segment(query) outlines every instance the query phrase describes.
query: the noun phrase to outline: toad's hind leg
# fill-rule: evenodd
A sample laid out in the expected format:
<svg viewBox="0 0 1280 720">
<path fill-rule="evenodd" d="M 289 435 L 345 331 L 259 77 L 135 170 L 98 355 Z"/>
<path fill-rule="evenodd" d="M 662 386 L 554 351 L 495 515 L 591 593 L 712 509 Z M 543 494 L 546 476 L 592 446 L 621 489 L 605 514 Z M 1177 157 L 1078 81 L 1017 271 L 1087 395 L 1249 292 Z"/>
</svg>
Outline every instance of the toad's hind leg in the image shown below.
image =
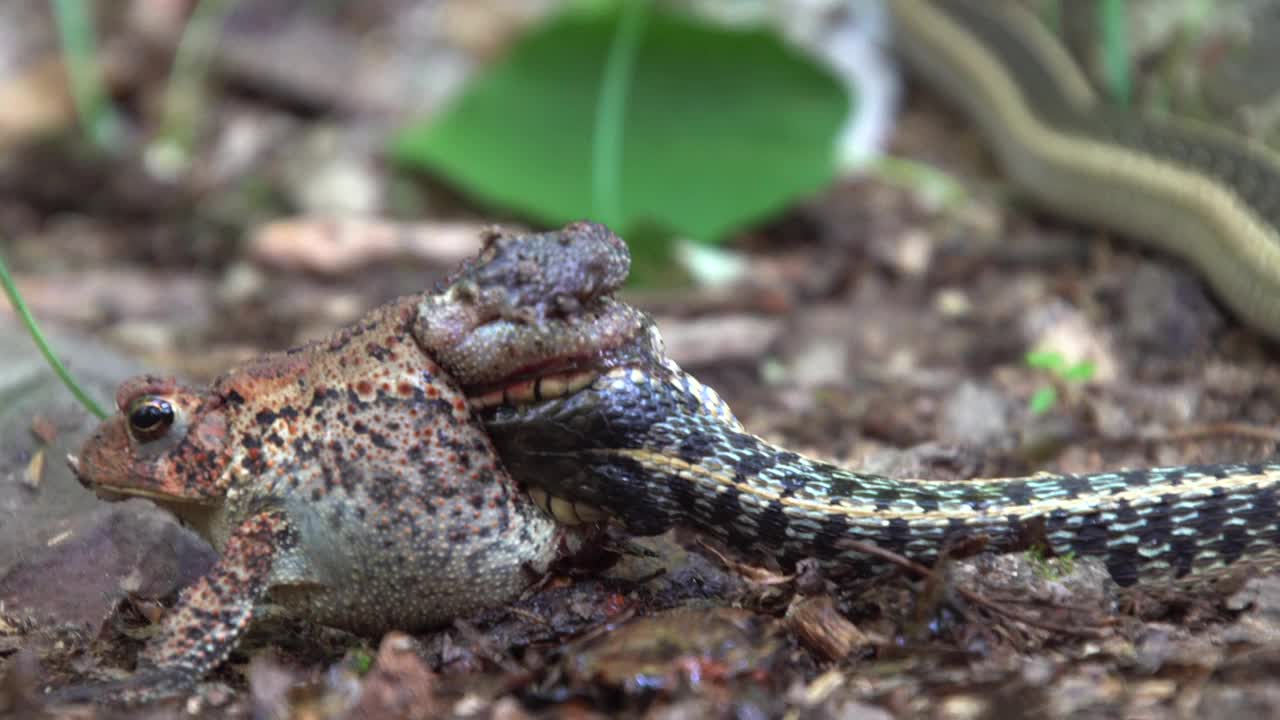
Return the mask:
<svg viewBox="0 0 1280 720">
<path fill-rule="evenodd" d="M 72 686 L 52 693 L 48 698 L 53 702 L 103 702 L 126 705 L 151 701 L 177 694 L 194 686 L 202 675 L 218 665 L 229 655 L 252 618 L 254 605 L 264 596 L 275 558 L 293 542 L 293 535 L 283 515 L 277 512 L 264 512 L 250 518 L 241 524 L 229 538 L 221 558 L 210 572 L 184 590 L 176 606 L 163 619 L 159 635 L 142 653 L 142 667 L 129 679 L 116 682 Z"/>
</svg>

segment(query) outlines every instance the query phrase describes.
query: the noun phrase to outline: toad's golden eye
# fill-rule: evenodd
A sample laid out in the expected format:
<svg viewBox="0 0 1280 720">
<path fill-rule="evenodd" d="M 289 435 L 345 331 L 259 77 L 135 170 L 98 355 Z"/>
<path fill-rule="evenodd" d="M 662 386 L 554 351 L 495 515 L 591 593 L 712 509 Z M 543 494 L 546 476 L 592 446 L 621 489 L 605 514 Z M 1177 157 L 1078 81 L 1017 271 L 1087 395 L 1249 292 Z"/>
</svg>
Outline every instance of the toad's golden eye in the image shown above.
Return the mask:
<svg viewBox="0 0 1280 720">
<path fill-rule="evenodd" d="M 163 398 L 155 396 L 144 396 L 135 400 L 130 406 L 128 417 L 131 432 L 139 441 L 147 441 L 155 439 L 164 434 L 172 425 L 175 419 L 175 413 L 171 404 Z"/>
</svg>

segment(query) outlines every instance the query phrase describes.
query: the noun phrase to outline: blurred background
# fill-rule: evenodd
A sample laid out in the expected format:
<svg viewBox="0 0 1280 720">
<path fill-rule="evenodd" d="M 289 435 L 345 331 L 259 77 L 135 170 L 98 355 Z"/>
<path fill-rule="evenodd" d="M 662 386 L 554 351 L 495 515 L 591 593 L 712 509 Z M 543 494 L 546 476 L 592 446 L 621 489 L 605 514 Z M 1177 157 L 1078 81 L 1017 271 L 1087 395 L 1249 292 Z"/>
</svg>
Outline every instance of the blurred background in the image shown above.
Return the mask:
<svg viewBox="0 0 1280 720">
<path fill-rule="evenodd" d="M 873 261 L 910 266 L 921 243 L 900 242 L 901 229 L 879 232 L 874 223 L 902 224 L 901 214 L 868 208 L 866 182 L 902 187 L 917 211 L 973 220 L 971 170 L 987 171 L 969 136 L 921 137 L 913 106 L 902 112 L 903 77 L 889 51 L 890 32 L 874 0 L 725 0 L 704 2 L 473 0 L 343 2 L 339 0 L 134 0 L 119 3 L 65 0 L 0 7 L 0 248 L 35 315 L 54 325 L 92 333 L 149 364 L 203 379 L 260 350 L 309 338 L 395 295 L 423 290 L 438 272 L 475 250 L 477 228 L 492 222 L 539 229 L 584 217 L 607 223 L 630 241 L 637 258 L 636 285 L 651 288 L 722 288 L 747 282 L 790 298 L 794 279 L 772 277 L 786 268 L 756 268 L 736 250 L 762 243 L 776 251 L 807 244 L 844 257 L 837 266 L 795 269 L 800 276 L 837 275 L 868 252 Z M 1276 13 L 1272 3 L 1098 2 L 1032 4 L 1120 102 L 1208 117 L 1264 138 L 1272 131 L 1275 104 L 1263 72 L 1274 43 L 1250 42 Z"/>
<path fill-rule="evenodd" d="M 204 382 L 244 359 L 324 334 L 398 295 L 424 291 L 478 247 L 481 228 L 544 229 L 583 217 L 606 223 L 629 241 L 637 264 L 626 298 L 657 315 L 675 358 L 725 394 L 751 428 L 789 445 L 878 470 L 966 476 L 1055 468 L 1074 470 L 1252 457 L 1275 451 L 1271 437 L 1227 437 L 1202 445 L 1135 441 L 1142 432 L 1221 420 L 1273 423 L 1278 373 L 1265 345 L 1223 313 L 1187 268 L 1092 231 L 1038 216 L 1014 202 L 967 123 L 897 66 L 883 9 L 876 0 L 255 0 L 51 0 L 0 3 L 0 256 L 60 355 L 106 409 L 119 379 L 145 368 Z M 57 384 L 5 301 L 0 300 L 0 599 L 53 608 L 60 619 L 91 625 L 107 615 L 123 586 L 84 570 L 112 566 L 120 577 L 174 543 L 168 525 L 139 537 L 137 518 L 105 510 L 77 487 L 61 462 L 94 422 Z M 1138 112 L 1189 115 L 1266 142 L 1276 135 L 1280 1 L 1028 0 L 1027 4 L 1070 47 L 1110 100 Z"/>
</svg>

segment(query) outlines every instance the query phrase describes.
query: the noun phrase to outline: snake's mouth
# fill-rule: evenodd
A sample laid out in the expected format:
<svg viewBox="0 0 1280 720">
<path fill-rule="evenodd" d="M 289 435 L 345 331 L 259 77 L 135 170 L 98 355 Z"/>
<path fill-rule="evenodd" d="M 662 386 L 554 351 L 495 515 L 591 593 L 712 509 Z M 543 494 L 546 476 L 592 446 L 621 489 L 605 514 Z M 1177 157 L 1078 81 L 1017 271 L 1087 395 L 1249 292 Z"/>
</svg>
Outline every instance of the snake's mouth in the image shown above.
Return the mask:
<svg viewBox="0 0 1280 720">
<path fill-rule="evenodd" d="M 486 387 L 467 389 L 467 395 L 472 409 L 488 428 L 509 471 L 527 491 L 527 495 L 539 509 L 562 525 L 574 526 L 607 522 L 613 514 L 596 503 L 585 501 L 573 492 L 562 493 L 555 479 L 566 475 L 542 466 L 541 450 L 546 449 L 534 438 L 523 438 L 524 431 L 538 433 L 549 429 L 544 420 L 537 419 L 539 415 L 583 392 L 590 393 L 597 380 L 617 363 L 602 362 L 599 357 L 574 359 L 548 364 Z M 558 436 L 561 430 L 551 429 Z"/>
<path fill-rule="evenodd" d="M 535 407 L 573 394 L 589 387 L 606 371 L 584 360 L 547 365 L 536 372 L 530 372 L 484 388 L 468 390 L 467 395 L 473 410 L 484 420 L 492 422 L 496 414 L 514 411 L 518 413 L 529 411 L 536 412 Z M 523 477 L 528 496 L 544 513 L 562 524 L 572 526 L 605 522 L 612 516 L 609 512 L 597 506 L 557 495 L 549 488 L 540 486 L 540 477 Z M 519 468 L 512 468 L 519 477 Z"/>
</svg>

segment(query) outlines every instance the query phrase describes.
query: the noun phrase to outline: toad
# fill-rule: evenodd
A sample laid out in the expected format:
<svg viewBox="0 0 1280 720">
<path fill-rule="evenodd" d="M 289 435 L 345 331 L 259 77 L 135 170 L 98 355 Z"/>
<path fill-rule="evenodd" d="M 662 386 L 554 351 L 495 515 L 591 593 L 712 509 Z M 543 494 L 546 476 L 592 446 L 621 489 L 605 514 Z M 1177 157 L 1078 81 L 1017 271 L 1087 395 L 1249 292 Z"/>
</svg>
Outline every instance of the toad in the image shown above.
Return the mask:
<svg viewBox="0 0 1280 720">
<path fill-rule="evenodd" d="M 102 423 L 71 462 L 81 482 L 106 500 L 143 497 L 170 511 L 211 543 L 220 558 L 210 572 L 185 590 L 146 649 L 133 678 L 109 688 L 108 699 L 125 702 L 154 698 L 189 687 L 229 655 L 262 601 L 269 600 L 315 622 L 365 634 L 430 628 L 462 615 L 509 602 L 542 576 L 566 540 L 565 531 L 508 475 L 471 408 L 472 399 L 566 393 L 587 383 L 600 368 L 625 362 L 630 339 L 645 326 L 639 312 L 610 298 L 628 271 L 629 257 L 623 242 L 603 226 L 582 222 L 548 234 L 489 236 L 480 255 L 454 272 L 437 292 L 398 299 L 326 338 L 250 361 L 199 389 L 165 377 L 143 376 L 122 383 L 116 397 L 117 413 Z"/>
</svg>

